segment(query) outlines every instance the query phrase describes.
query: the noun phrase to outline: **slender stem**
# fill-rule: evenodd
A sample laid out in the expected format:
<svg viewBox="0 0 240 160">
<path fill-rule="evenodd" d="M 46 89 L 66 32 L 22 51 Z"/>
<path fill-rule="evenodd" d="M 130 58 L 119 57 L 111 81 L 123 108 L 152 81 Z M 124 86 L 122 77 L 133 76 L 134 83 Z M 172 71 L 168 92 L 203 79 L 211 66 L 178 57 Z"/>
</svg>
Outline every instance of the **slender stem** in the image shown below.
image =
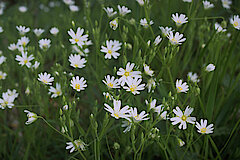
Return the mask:
<svg viewBox="0 0 240 160">
<path fill-rule="evenodd" d="M 64 134 L 59 131 L 48 122 L 47 120 L 40 116 L 37 117 L 41 119 L 48 125 L 48 126 L 61 135 L 68 139 L 72 142 L 74 146 L 78 151 L 84 160 L 87 160 L 83 154 L 76 145 L 73 141 L 73 139 L 68 136 Z"/>
</svg>

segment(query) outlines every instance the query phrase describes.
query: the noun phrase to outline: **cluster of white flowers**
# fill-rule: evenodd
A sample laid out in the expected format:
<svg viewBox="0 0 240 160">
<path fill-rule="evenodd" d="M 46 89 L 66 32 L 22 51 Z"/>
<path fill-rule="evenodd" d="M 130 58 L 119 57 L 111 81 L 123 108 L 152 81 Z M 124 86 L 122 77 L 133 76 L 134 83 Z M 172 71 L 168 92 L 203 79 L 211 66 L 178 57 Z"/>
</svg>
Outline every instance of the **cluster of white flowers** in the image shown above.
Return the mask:
<svg viewBox="0 0 240 160">
<path fill-rule="evenodd" d="M 14 88 L 13 90 L 8 89 L 7 92 L 3 92 L 2 94 L 2 98 L 0 98 L 0 107 L 1 109 L 5 109 L 6 107 L 11 108 L 14 106 L 14 100 L 18 97 L 18 93 L 17 92 Z"/>
</svg>

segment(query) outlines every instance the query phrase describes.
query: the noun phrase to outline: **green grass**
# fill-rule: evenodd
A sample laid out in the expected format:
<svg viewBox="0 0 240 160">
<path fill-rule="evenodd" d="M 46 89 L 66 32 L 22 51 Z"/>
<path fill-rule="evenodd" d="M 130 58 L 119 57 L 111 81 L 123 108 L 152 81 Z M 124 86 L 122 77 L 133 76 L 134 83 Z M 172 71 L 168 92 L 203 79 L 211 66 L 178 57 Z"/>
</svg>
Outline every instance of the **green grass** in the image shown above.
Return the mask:
<svg viewBox="0 0 240 160">
<path fill-rule="evenodd" d="M 9 89 L 16 89 L 19 94 L 12 109 L 7 108 L 0 111 L 0 159 L 7 159 L 11 160 L 20 159 L 47 159 L 51 160 L 60 159 L 112 159 L 116 160 L 135 159 L 158 159 L 240 159 L 240 144 L 239 131 L 240 103 L 239 99 L 240 83 L 240 56 L 239 52 L 240 32 L 230 24 L 229 19 L 232 15 L 240 15 L 240 1 L 234 0 L 230 10 L 224 9 L 220 1 L 211 1 L 216 6 L 209 10 L 203 10 L 202 1 L 193 0 L 193 3 L 185 3 L 180 0 L 150 0 L 150 4 L 142 7 L 135 1 L 85 0 L 75 2 L 81 9 L 77 12 L 70 12 L 69 8 L 61 0 L 59 7 L 49 8 L 49 12 L 45 12 L 39 8 L 40 4 L 48 5 L 50 1 L 46 0 L 28 1 L 8 2 L 3 14 L 0 19 L 0 25 L 5 30 L 0 35 L 0 49 L 8 60 L 0 65 L 0 70 L 6 72 L 7 76 L 5 80 L 0 80 L 1 94 Z M 102 81 L 107 74 L 117 77 L 117 72 L 120 67 L 125 68 L 127 62 L 135 63 L 135 69 L 143 73 L 143 84 L 151 78 L 144 73 L 143 64 L 149 65 L 154 72 L 157 85 L 154 93 L 148 93 L 146 88 L 140 95 L 134 95 L 122 89 L 108 89 Z M 162 104 L 169 107 L 168 113 L 170 118 L 176 116 L 172 111 L 178 105 L 183 111 L 187 105 L 195 108 L 191 116 L 196 117 L 198 122 L 202 119 L 207 119 L 209 124 L 214 123 L 214 134 L 200 135 L 195 126 L 188 123 L 186 130 L 180 130 L 177 125 L 172 125 L 170 120 L 160 120 L 145 104 L 145 100 L 157 99 L 157 105 Z M 139 123 L 134 123 L 130 132 L 124 133 L 121 125 L 122 119 L 117 120 L 104 110 L 104 102 L 112 106 L 112 101 L 106 100 L 101 93 L 107 91 L 122 102 L 122 106 L 127 105 L 138 108 L 138 112 L 145 110 L 149 114 L 150 120 Z M 93 44 L 88 47 L 90 51 L 87 57 L 86 67 L 79 69 L 71 68 L 68 58 L 72 51 L 67 31 L 72 29 L 76 32 L 77 27 L 84 28 L 84 34 L 88 34 Z M 32 70 L 25 66 L 21 67 L 15 59 L 16 55 L 20 55 L 19 51 L 9 51 L 8 46 L 12 43 L 16 43 L 20 36 L 16 28 L 19 24 L 32 28 L 30 32 L 25 35 L 31 40 L 28 46 L 28 53 L 34 55 L 35 59 L 41 63 L 38 69 Z M 63 95 L 52 99 L 48 93 L 48 87 L 37 80 L 38 74 L 45 71 L 54 76 L 54 88 L 57 81 L 61 84 Z M 117 59 L 105 60 L 104 53 L 100 52 L 101 46 L 106 46 L 106 40 L 119 40 L 122 44 L 120 51 L 120 55 Z M 162 36 L 159 26 L 168 26 L 183 34 L 186 40 L 182 45 L 172 46 L 167 38 Z M 127 6 L 132 12 L 123 17 L 116 15 L 112 18 L 108 18 L 102 7 L 113 7 L 116 12 L 118 4 Z M 69 73 L 83 77 L 87 80 L 87 88 L 79 93 L 70 86 L 71 77 Z M 87 145 L 85 151 L 78 150 L 70 154 L 66 147 L 66 142 L 73 141 L 80 138 Z M 183 13 L 187 15 L 189 22 L 178 28 L 171 19 L 172 13 Z M 189 84 L 189 90 L 186 94 L 177 92 L 175 86 L 176 79 L 182 79 Z M 38 114 L 41 118 L 29 125 L 25 125 L 26 117 L 25 109 Z M 38 40 L 44 38 L 51 39 L 51 47 L 46 51 L 42 51 L 38 45 Z M 154 21 L 153 25 L 145 30 L 140 24 L 140 19 L 145 17 Z M 187 77 L 188 72 L 198 73 L 200 83 L 192 83 Z M 215 22 L 222 23 L 228 31 L 224 33 L 217 33 L 214 27 Z M 118 28 L 114 31 L 109 26 L 109 22 L 118 16 Z M 32 33 L 33 28 L 42 28 L 46 31 L 38 38 Z M 211 72 L 205 72 L 205 66 L 212 62 L 217 68 Z M 155 138 L 149 138 L 150 130 L 156 127 L 160 130 Z M 54 36 L 49 33 L 49 28 L 56 26 L 59 30 L 58 36 Z M 163 38 L 158 46 L 154 47 L 153 42 L 158 34 Z M 18 9 L 19 5 L 26 5 L 28 9 L 27 13 L 20 13 Z M 181 148 L 178 144 L 177 138 L 181 139 L 186 143 Z M 68 133 L 61 133 L 61 126 L 67 126 Z M 68 111 L 63 111 L 61 107 L 66 104 L 70 105 Z M 26 96 L 25 91 L 28 86 L 30 90 L 30 94 Z M 131 17 L 135 19 L 135 24 L 130 22 Z M 147 45 L 147 40 L 151 40 L 151 46 Z M 232 33 L 229 38 L 226 33 Z M 115 147 L 119 144 L 120 148 Z"/>
</svg>

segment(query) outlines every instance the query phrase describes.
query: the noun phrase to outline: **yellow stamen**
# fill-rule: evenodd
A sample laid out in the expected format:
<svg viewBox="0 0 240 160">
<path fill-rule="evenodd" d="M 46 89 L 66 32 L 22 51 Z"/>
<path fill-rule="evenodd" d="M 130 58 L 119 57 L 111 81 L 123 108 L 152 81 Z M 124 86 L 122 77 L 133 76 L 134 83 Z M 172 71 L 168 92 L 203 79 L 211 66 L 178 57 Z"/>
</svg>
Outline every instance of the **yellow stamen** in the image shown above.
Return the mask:
<svg viewBox="0 0 240 160">
<path fill-rule="evenodd" d="M 76 84 L 75 87 L 75 89 L 79 90 L 80 88 L 80 84 Z"/>
<path fill-rule="evenodd" d="M 203 128 L 199 130 L 203 133 L 206 133 L 206 128 Z"/>
<path fill-rule="evenodd" d="M 24 60 L 24 64 L 25 64 L 29 61 L 26 60 Z"/>
<path fill-rule="evenodd" d="M 118 118 L 119 118 L 119 114 L 115 113 L 114 112 L 114 116 Z"/>
<path fill-rule="evenodd" d="M 112 88 L 113 86 L 113 84 L 112 83 L 108 83 L 108 86 Z"/>
<path fill-rule="evenodd" d="M 180 118 L 184 121 L 188 120 L 186 119 L 188 118 L 184 115 Z"/>
<path fill-rule="evenodd" d="M 76 38 L 74 39 L 76 43 L 77 42 L 80 40 Z"/>
<path fill-rule="evenodd" d="M 74 64 L 75 67 L 78 67 L 78 64 Z"/>
<path fill-rule="evenodd" d="M 112 50 L 108 50 L 107 54 L 108 52 L 108 54 L 112 54 Z"/>
<path fill-rule="evenodd" d="M 126 77 L 130 75 L 130 74 L 131 73 L 126 71 L 124 74 Z"/>
<path fill-rule="evenodd" d="M 235 27 L 237 27 L 239 25 L 238 22 L 234 22 L 233 25 Z"/>
</svg>

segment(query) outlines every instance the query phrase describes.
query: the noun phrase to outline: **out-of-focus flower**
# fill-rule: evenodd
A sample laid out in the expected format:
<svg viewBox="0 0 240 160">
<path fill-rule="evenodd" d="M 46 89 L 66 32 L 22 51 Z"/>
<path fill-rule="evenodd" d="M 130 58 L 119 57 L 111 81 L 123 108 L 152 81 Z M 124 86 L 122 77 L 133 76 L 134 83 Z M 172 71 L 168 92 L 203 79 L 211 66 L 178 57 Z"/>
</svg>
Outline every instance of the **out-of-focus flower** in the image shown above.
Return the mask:
<svg viewBox="0 0 240 160">
<path fill-rule="evenodd" d="M 111 17 L 115 15 L 116 14 L 118 13 L 112 9 L 114 8 L 106 7 L 108 8 L 104 8 L 105 12 L 107 13 L 108 17 Z"/>
<path fill-rule="evenodd" d="M 215 65 L 213 64 L 208 64 L 205 69 L 207 72 L 210 72 L 215 70 Z"/>
</svg>

